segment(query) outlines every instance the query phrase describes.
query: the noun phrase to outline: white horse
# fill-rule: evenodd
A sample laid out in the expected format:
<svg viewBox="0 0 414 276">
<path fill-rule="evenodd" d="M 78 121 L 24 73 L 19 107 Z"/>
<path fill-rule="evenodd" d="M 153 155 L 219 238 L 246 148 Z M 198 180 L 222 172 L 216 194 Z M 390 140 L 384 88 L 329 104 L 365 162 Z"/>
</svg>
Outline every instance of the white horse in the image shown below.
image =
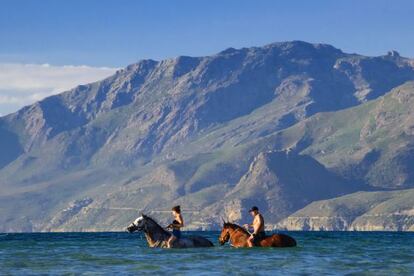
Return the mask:
<svg viewBox="0 0 414 276">
<path fill-rule="evenodd" d="M 132 233 L 136 231 L 143 231 L 146 237 L 149 247 L 154 248 L 156 247 L 165 248 L 167 247 L 167 242 L 171 235 L 171 233 L 167 231 L 156 222 L 155 220 L 148 216 L 144 215 L 138 218 L 127 227 L 128 232 Z M 205 247 L 210 247 L 214 246 L 212 242 L 205 238 L 200 236 L 190 236 L 182 238 L 175 241 L 172 246 L 174 248 L 182 248 Z"/>
</svg>

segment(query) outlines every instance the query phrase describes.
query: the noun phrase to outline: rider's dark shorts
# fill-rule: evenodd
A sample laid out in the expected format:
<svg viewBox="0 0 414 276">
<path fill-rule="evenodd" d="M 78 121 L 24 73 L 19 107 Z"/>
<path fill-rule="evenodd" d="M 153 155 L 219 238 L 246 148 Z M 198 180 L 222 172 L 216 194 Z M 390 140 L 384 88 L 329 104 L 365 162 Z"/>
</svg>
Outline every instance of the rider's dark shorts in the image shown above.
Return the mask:
<svg viewBox="0 0 414 276">
<path fill-rule="evenodd" d="M 261 232 L 257 233 L 254 237 L 253 242 L 254 245 L 258 245 L 258 243 L 266 237 L 266 236 L 265 232 Z"/>
<path fill-rule="evenodd" d="M 172 234 L 178 239 L 182 238 L 181 237 L 181 231 L 177 229 L 173 229 Z"/>
</svg>

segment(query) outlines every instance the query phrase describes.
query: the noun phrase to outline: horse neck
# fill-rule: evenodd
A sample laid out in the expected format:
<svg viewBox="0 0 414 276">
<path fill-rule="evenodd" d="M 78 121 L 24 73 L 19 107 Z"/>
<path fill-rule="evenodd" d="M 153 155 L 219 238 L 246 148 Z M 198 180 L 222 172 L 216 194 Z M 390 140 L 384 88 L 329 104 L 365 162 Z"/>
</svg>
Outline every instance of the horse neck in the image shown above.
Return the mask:
<svg viewBox="0 0 414 276">
<path fill-rule="evenodd" d="M 230 234 L 230 239 L 232 242 L 236 239 L 234 238 L 240 237 L 240 236 L 245 238 L 247 241 L 248 236 L 249 236 L 243 229 L 236 227 L 232 228 L 231 227 L 229 232 Z"/>
</svg>

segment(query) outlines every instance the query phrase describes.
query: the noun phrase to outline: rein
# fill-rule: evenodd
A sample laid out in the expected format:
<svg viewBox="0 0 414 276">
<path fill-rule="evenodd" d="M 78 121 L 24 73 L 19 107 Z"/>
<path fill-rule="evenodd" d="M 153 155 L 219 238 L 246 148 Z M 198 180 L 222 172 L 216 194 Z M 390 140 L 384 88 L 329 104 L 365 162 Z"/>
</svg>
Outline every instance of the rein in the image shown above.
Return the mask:
<svg viewBox="0 0 414 276">
<path fill-rule="evenodd" d="M 232 227 L 229 227 L 230 230 L 233 230 L 231 231 L 229 231 L 229 242 L 230 246 L 235 247 L 232 240 L 234 236 L 235 235 L 239 232 L 240 233 L 247 239 L 250 234 L 248 231 L 236 225 Z"/>
<path fill-rule="evenodd" d="M 244 229 L 237 227 L 236 226 L 234 230 L 233 228 L 233 234 L 239 231 L 242 231 L 242 233 L 247 235 L 251 235 L 251 233 Z M 230 229 L 232 229 L 231 227 Z"/>
<path fill-rule="evenodd" d="M 232 234 L 234 234 L 232 235 L 230 235 L 230 240 L 231 242 L 231 237 L 236 234 L 238 231 L 239 233 L 241 229 L 238 228 L 234 230 Z M 246 234 L 243 230 L 240 232 L 243 234 L 241 235 Z"/>
</svg>

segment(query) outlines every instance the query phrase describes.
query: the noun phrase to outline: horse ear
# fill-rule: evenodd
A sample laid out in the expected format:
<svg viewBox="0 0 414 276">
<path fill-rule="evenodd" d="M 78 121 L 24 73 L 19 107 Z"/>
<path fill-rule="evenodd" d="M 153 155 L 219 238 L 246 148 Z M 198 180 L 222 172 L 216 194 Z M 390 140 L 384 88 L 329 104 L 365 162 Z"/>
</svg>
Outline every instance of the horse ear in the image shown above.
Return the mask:
<svg viewBox="0 0 414 276">
<path fill-rule="evenodd" d="M 223 223 L 224 226 L 226 223 L 226 222 L 222 216 L 221 219 Z"/>
</svg>

